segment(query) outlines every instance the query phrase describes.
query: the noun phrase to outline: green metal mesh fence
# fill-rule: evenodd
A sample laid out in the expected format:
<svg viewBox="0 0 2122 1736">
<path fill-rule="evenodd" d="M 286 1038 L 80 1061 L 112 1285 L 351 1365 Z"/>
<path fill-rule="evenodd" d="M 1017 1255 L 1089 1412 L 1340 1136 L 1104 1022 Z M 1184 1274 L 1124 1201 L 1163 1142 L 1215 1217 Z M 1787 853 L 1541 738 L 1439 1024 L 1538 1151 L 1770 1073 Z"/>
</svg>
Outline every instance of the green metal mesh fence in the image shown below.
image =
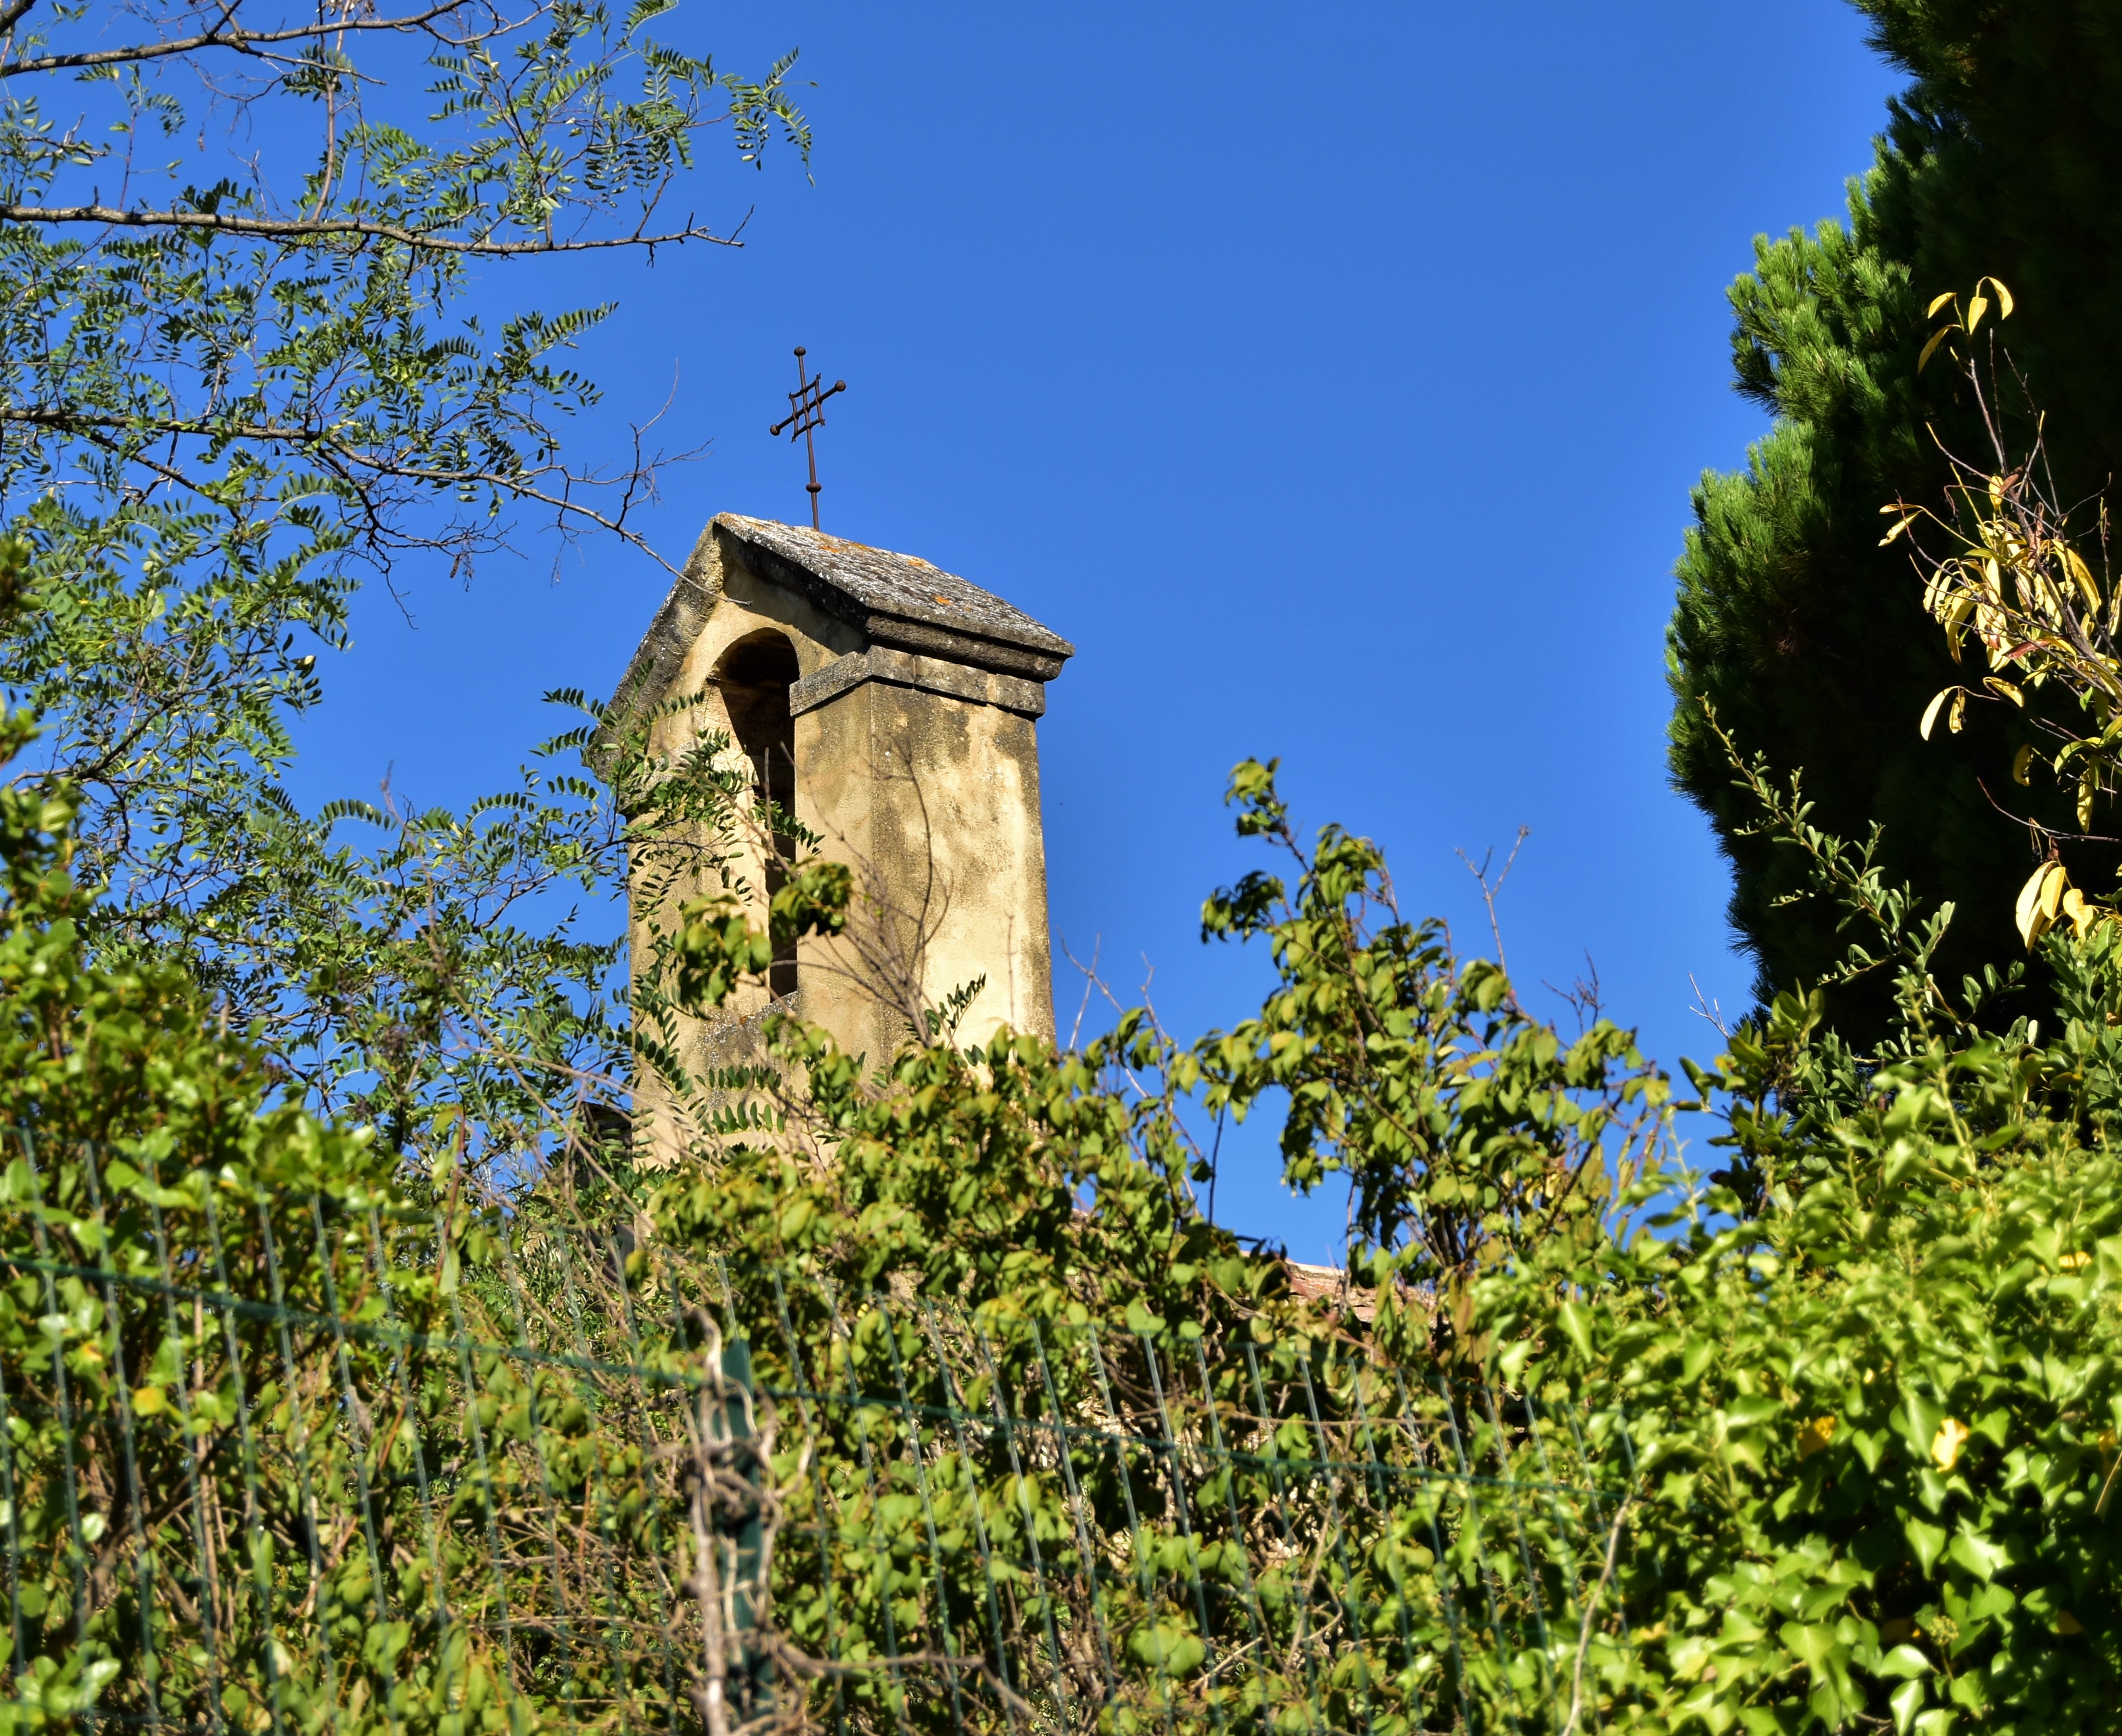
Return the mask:
<svg viewBox="0 0 2122 1736">
<path fill-rule="evenodd" d="M 194 1170 L 167 1186 L 140 1160 L 44 1164 L 19 1146 L 0 1202 L 0 1510 L 14 1696 L 0 1720 L 238 1732 L 821 1729 L 843 1733 L 1330 1733 L 1593 1729 L 1600 1679 L 1627 1636 L 1599 1608 L 1619 1534 L 1627 1444 L 1611 1419 L 1546 1412 L 1530 1392 L 1462 1387 L 1369 1357 L 1359 1332 L 1195 1340 L 1157 1321 L 1042 1318 L 750 1272 L 550 1216 L 277 1189 Z"/>
</svg>

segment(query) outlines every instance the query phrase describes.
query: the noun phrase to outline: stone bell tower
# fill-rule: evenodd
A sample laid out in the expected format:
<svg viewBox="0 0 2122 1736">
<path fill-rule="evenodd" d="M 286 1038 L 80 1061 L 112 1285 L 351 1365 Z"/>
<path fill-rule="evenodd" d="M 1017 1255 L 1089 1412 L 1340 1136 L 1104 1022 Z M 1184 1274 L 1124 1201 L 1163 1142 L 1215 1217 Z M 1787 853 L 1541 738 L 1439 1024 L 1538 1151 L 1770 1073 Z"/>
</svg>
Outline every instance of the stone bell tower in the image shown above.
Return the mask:
<svg viewBox="0 0 2122 1736">
<path fill-rule="evenodd" d="M 904 1040 L 910 997 L 929 1005 L 981 980 L 957 1029 L 961 1043 L 983 1041 L 1001 1025 L 1050 1036 L 1054 1027 L 1035 721 L 1045 711 L 1045 689 L 1074 646 L 998 598 L 922 560 L 778 523 L 723 513 L 711 521 L 635 655 L 617 708 L 637 716 L 677 696 L 705 693 L 701 705 L 652 726 L 652 744 L 675 753 L 708 734 L 726 733 L 748 763 L 755 786 L 820 837 L 820 852 L 851 866 L 858 889 L 848 937 L 811 939 L 773 966 L 769 985 L 686 1034 L 684 1048 L 695 1064 L 734 1057 L 769 997 L 830 1031 L 844 1048 L 880 1064 Z M 792 841 L 758 839 L 744 870 L 755 889 L 776 886 Z M 635 956 L 643 957 L 646 925 L 668 923 L 675 912 L 634 908 Z"/>
</svg>

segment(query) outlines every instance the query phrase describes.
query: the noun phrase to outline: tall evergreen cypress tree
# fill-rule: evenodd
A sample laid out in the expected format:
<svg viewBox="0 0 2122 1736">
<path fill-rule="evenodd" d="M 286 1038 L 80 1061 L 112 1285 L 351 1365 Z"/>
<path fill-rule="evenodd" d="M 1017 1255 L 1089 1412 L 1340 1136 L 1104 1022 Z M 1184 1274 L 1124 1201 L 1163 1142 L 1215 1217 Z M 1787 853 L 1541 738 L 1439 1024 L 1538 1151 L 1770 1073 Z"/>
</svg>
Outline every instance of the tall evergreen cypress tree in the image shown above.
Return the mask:
<svg viewBox="0 0 2122 1736">
<path fill-rule="evenodd" d="M 2027 725 L 2002 706 L 1977 710 L 1964 735 L 1920 740 L 1916 724 L 1928 697 L 1956 678 L 1905 547 L 1880 548 L 1881 505 L 1897 497 L 1938 503 L 1946 472 L 1937 441 L 1973 458 L 1984 447 L 1948 369 L 1916 373 L 1929 299 L 1993 273 L 2015 292 L 2019 311 L 2003 335 L 2032 402 L 2042 407 L 2064 498 L 2085 498 L 2111 487 L 2122 458 L 2122 0 L 1854 0 L 1873 22 L 1872 43 L 1914 79 L 1891 107 L 1870 172 L 1850 186 L 1849 222 L 1756 241 L 1755 268 L 1733 285 L 1735 383 L 1778 418 L 1738 474 L 1707 474 L 1694 492 L 1667 654 L 1676 699 L 1670 757 L 1677 783 L 1710 814 L 1736 870 L 1732 919 L 1758 962 L 1763 993 L 1817 978 L 1840 952 L 1831 910 L 1778 902 L 1800 880 L 1796 861 L 1738 830 L 1750 817 L 1699 701 L 1706 698 L 1741 746 L 1802 773 L 1820 825 L 1859 838 L 1876 820 L 1888 874 L 1959 907 L 1941 967 L 1952 975 L 2018 953 L 2011 903 L 2036 859 L 2026 817 L 2074 831 L 2068 791 L 2013 785 L 2009 768 Z M 1843 991 L 1830 1015 L 1854 1033 L 1882 1010 L 1883 992 L 1860 983 Z"/>
</svg>

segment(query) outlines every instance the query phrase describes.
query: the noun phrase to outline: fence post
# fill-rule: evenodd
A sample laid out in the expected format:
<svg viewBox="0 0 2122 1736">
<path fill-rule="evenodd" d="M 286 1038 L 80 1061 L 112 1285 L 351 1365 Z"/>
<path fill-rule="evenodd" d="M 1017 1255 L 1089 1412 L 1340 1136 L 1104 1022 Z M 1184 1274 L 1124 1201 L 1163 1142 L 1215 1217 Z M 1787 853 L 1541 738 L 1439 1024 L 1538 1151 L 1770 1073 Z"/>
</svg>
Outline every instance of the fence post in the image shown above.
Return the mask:
<svg viewBox="0 0 2122 1736">
<path fill-rule="evenodd" d="M 723 1422 L 732 1466 L 753 1493 L 741 1506 L 727 1510 L 722 1525 L 732 1550 L 731 1615 L 731 1638 L 728 1689 L 739 1720 L 745 1723 L 772 1713 L 774 1705 L 773 1661 L 758 1639 L 765 1590 L 766 1542 L 762 1490 L 764 1467 L 757 1445 L 754 1416 L 756 1393 L 748 1342 L 741 1338 L 725 1341 L 721 1357 Z"/>
</svg>

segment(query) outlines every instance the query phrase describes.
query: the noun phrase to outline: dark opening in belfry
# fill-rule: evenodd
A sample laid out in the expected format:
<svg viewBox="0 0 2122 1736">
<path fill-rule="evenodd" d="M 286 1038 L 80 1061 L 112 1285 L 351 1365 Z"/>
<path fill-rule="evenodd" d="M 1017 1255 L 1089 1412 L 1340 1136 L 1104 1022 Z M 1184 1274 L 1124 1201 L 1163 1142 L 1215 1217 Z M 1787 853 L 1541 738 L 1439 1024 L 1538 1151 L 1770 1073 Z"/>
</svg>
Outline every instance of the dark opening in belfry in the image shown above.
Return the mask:
<svg viewBox="0 0 2122 1736">
<path fill-rule="evenodd" d="M 783 633 L 764 630 L 732 643 L 722 659 L 717 680 L 737 744 L 751 764 L 755 796 L 774 816 L 764 867 L 766 897 L 770 899 L 787 881 L 788 865 L 796 855 L 797 838 L 784 827 L 797 813 L 793 723 L 788 690 L 801 673 L 793 646 Z M 769 974 L 769 991 L 778 997 L 792 993 L 797 987 L 797 956 L 792 940 L 773 959 Z"/>
</svg>

